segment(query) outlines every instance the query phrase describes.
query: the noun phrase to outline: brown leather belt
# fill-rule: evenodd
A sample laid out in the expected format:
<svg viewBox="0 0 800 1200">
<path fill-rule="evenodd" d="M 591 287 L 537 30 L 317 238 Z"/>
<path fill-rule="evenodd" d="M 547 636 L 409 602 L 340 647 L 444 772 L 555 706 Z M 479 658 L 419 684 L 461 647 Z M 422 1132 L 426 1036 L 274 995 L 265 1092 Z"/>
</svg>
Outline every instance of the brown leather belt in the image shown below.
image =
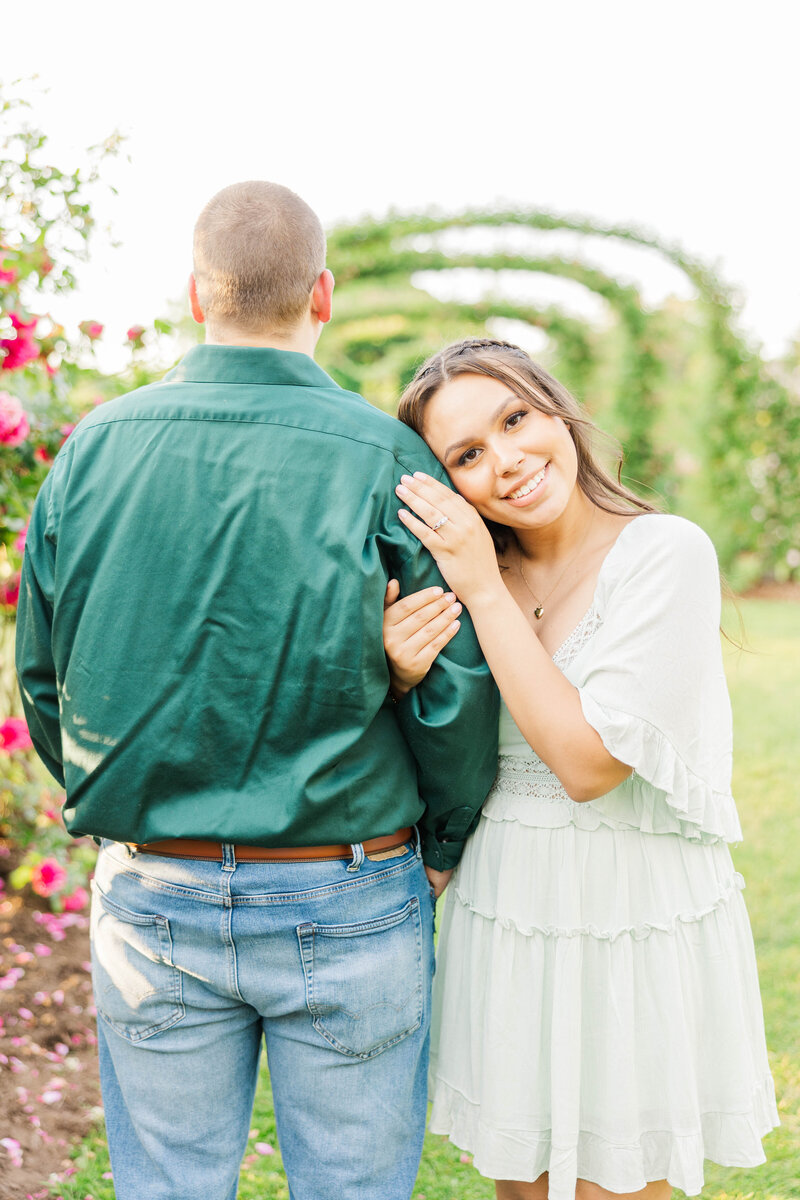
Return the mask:
<svg viewBox="0 0 800 1200">
<path fill-rule="evenodd" d="M 235 844 L 233 848 L 237 861 L 305 861 L 350 859 L 353 852 L 350 844 L 300 847 L 263 847 Z M 126 843 L 135 851 L 170 857 L 215 860 L 222 861 L 222 844 L 218 842 L 180 838 L 142 844 Z M 394 849 L 413 839 L 413 830 L 409 827 L 392 834 L 368 839 L 361 843 L 365 855 Z"/>
</svg>

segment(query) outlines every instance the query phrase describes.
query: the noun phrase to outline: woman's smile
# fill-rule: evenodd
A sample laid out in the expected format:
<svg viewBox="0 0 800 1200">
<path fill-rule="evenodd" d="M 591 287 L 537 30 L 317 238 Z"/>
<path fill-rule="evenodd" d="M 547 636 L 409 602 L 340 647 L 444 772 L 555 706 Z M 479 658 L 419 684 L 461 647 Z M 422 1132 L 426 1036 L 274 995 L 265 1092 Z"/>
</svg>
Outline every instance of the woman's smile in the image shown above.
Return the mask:
<svg viewBox="0 0 800 1200">
<path fill-rule="evenodd" d="M 550 466 L 549 461 L 542 468 L 531 474 L 510 492 L 506 492 L 502 498 L 515 507 L 524 507 L 538 500 L 545 486 Z"/>
</svg>

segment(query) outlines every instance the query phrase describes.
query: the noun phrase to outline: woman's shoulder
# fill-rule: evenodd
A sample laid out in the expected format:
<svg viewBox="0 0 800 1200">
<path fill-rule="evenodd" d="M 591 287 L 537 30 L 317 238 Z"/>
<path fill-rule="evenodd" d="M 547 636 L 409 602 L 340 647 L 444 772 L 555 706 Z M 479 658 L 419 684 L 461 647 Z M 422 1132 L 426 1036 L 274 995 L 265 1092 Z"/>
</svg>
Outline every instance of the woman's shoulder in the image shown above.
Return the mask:
<svg viewBox="0 0 800 1200">
<path fill-rule="evenodd" d="M 674 514 L 646 513 L 634 518 L 625 525 L 608 555 L 601 578 L 606 594 L 627 581 L 635 579 L 657 586 L 659 582 L 668 587 L 683 586 L 690 580 L 698 584 L 704 580 L 718 589 L 718 569 L 716 551 L 708 534 L 694 522 Z"/>
<path fill-rule="evenodd" d="M 716 552 L 709 536 L 700 526 L 681 516 L 663 513 L 645 513 L 636 517 L 626 525 L 620 536 L 620 543 L 624 537 L 629 553 L 646 548 L 654 553 L 661 552 L 668 554 L 676 552 L 697 555 L 707 558 L 709 554 L 716 558 Z"/>
</svg>

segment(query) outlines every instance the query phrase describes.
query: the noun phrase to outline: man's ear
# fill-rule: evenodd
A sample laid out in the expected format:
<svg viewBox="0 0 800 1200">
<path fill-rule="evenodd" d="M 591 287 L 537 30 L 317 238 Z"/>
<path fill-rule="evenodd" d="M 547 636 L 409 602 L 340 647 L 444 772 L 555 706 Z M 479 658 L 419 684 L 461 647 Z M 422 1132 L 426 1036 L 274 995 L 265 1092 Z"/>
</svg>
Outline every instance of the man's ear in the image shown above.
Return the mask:
<svg viewBox="0 0 800 1200">
<path fill-rule="evenodd" d="M 192 316 L 198 324 L 204 324 L 205 317 L 198 298 L 196 281 L 193 273 L 189 276 L 188 291 Z"/>
<path fill-rule="evenodd" d="M 320 275 L 314 285 L 311 298 L 311 315 L 324 324 L 330 321 L 332 314 L 332 298 L 335 282 L 332 272 L 326 268 Z"/>
</svg>

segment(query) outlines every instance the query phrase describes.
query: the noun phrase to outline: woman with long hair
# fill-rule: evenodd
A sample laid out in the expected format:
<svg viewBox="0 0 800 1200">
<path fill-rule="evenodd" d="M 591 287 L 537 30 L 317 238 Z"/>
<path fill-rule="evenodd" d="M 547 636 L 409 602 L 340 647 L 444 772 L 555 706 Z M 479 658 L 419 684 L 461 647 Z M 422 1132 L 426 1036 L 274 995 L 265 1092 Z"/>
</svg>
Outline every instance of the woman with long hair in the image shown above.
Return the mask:
<svg viewBox="0 0 800 1200">
<path fill-rule="evenodd" d="M 435 1003 L 431 1128 L 472 1153 L 478 1170 L 496 1180 L 497 1200 L 588 1200 L 611 1195 L 664 1200 L 675 1186 L 694 1196 L 702 1190 L 704 1158 L 741 1167 L 765 1161 L 760 1138 L 779 1122 L 767 1058 L 752 936 L 728 845 L 742 837 L 730 786 L 731 717 L 720 648 L 720 582 L 714 546 L 696 524 L 656 511 L 615 480 L 595 457 L 596 430 L 569 393 L 516 346 L 488 339 L 471 339 L 446 348 L 423 365 L 401 398 L 399 417 L 423 436 L 450 475 L 456 493 L 424 474 L 400 479 L 400 518 L 433 555 L 454 595 L 398 597 L 394 581 L 387 592 L 385 638 L 395 697 L 401 703 L 457 629 L 459 605 L 467 608 L 502 697 L 498 776 L 449 886 L 440 936 Z M 450 874 L 434 879 L 440 892 Z"/>
</svg>

